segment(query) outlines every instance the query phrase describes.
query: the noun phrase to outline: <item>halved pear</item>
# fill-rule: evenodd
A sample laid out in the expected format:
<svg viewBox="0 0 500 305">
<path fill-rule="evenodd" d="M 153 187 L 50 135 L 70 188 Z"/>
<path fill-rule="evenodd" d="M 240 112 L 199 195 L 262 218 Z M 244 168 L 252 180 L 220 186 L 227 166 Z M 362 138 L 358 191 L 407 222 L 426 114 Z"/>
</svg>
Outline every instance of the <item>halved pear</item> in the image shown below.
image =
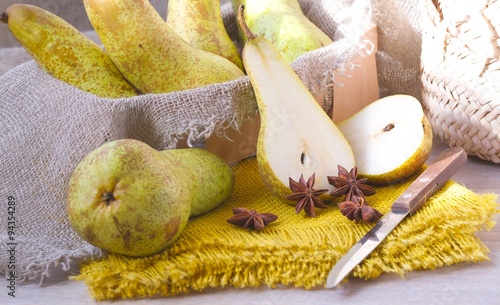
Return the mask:
<svg viewBox="0 0 500 305">
<path fill-rule="evenodd" d="M 423 111 L 420 102 L 412 96 L 399 94 L 386 97 L 373 102 L 349 118 L 336 124 L 353 149 L 359 176 L 368 178 L 370 183 L 382 184 L 394 182 L 407 177 L 420 168 L 426 161 L 432 148 L 432 141 L 433 135 L 431 126 Z"/>
<path fill-rule="evenodd" d="M 327 177 L 338 173 L 337 164 L 349 169 L 354 166 L 354 157 L 351 148 L 343 135 L 331 119 L 320 106 L 287 62 L 273 45 L 262 36 L 255 36 L 245 25 L 239 13 L 240 22 L 248 39 L 244 47 L 242 55 L 245 68 L 254 90 L 259 108 L 261 123 L 257 143 L 256 156 L 260 174 L 265 184 L 270 191 L 279 197 L 284 197 L 292 192 L 289 188 L 289 178 L 298 181 L 302 173 L 306 180 L 314 173 L 316 178 L 315 188 L 333 190 L 333 186 L 329 185 Z"/>
</svg>

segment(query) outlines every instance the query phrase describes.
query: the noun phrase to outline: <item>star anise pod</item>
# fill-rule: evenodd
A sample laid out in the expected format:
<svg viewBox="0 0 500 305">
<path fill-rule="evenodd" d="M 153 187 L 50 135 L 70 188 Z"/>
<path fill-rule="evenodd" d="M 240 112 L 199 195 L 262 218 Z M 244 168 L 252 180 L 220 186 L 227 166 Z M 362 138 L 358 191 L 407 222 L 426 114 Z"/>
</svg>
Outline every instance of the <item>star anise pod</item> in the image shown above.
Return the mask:
<svg viewBox="0 0 500 305">
<path fill-rule="evenodd" d="M 250 210 L 245 208 L 240 207 L 238 208 L 234 208 L 232 209 L 234 216 L 227 219 L 227 222 L 234 225 L 247 229 L 255 229 L 259 231 L 263 229 L 268 224 L 276 220 L 279 217 L 271 213 L 258 213 L 254 210 Z"/>
<path fill-rule="evenodd" d="M 364 197 L 354 195 L 350 200 L 345 201 L 338 204 L 340 212 L 350 220 L 354 220 L 355 224 L 361 221 L 369 223 L 378 221 L 382 217 L 381 213 L 372 207 L 367 205 Z"/>
<path fill-rule="evenodd" d="M 303 209 L 308 216 L 315 217 L 314 207 L 324 208 L 328 208 L 319 197 L 321 195 L 327 192 L 329 189 L 314 189 L 315 179 L 315 174 L 313 173 L 306 182 L 302 174 L 298 182 L 289 177 L 289 186 L 293 193 L 287 196 L 286 195 L 286 199 L 297 201 L 295 208 L 297 214 Z"/>
<path fill-rule="evenodd" d="M 376 193 L 374 189 L 366 184 L 368 178 L 357 179 L 357 167 L 353 167 L 349 172 L 342 166 L 338 165 L 338 177 L 332 176 L 327 176 L 329 184 L 333 185 L 334 189 L 331 193 L 332 196 L 336 196 L 345 195 L 345 201 L 351 200 L 353 196 L 363 197 L 372 195 Z"/>
</svg>

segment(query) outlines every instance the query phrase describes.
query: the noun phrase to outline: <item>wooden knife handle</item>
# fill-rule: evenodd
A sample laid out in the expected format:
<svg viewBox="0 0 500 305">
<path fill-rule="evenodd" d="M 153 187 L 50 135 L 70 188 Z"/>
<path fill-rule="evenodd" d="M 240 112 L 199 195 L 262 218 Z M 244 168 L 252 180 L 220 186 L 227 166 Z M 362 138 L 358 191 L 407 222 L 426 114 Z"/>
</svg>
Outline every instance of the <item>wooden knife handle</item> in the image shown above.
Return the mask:
<svg viewBox="0 0 500 305">
<path fill-rule="evenodd" d="M 447 149 L 438 157 L 436 161 L 429 165 L 426 169 L 405 191 L 393 204 L 391 209 L 393 213 L 408 213 L 412 214 L 422 206 L 424 202 L 438 190 L 457 172 L 460 167 L 466 163 L 467 159 L 467 155 L 463 148 L 457 147 Z"/>
</svg>

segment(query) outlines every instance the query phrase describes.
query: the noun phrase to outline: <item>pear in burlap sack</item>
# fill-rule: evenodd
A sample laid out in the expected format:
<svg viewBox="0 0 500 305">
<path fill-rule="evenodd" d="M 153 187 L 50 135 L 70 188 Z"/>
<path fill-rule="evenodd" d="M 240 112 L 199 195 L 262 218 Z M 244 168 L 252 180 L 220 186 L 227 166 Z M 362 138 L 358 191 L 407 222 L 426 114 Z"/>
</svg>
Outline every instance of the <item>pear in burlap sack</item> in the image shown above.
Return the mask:
<svg viewBox="0 0 500 305">
<path fill-rule="evenodd" d="M 245 5 L 245 18 L 250 29 L 253 33 L 258 33 L 271 42 L 278 50 L 289 64 L 302 54 L 321 48 L 332 43 L 332 39 L 306 17 L 301 9 L 300 4 L 298 0 L 261 0 L 257 1 L 237 0 L 230 0 L 236 13 L 241 5 Z M 245 42 L 247 38 L 244 33 L 240 31 L 241 40 Z"/>
<path fill-rule="evenodd" d="M 219 1 L 207 0 L 208 1 L 190 0 L 168 0 L 167 23 L 172 29 L 177 34 L 192 46 L 224 57 L 231 61 L 241 69 L 244 70 L 239 51 L 229 36 L 225 28 L 221 13 L 221 9 Z"/>
<path fill-rule="evenodd" d="M 123 76 L 102 48 L 63 19 L 39 7 L 25 4 L 13 4 L 0 17 L 1 22 L 7 23 L 11 32 L 42 69 L 55 77 L 80 89 L 103 97 L 115 98 L 133 96 L 137 94 L 136 90 Z"/>
<path fill-rule="evenodd" d="M 129 81 L 144 93 L 161 93 L 186 90 L 216 83 L 221 83 L 236 79 L 245 75 L 238 67 L 228 60 L 221 56 L 194 48 L 172 31 L 148 0 L 111 0 L 107 1 L 85 0 L 84 2 L 88 17 L 113 61 Z"/>
</svg>

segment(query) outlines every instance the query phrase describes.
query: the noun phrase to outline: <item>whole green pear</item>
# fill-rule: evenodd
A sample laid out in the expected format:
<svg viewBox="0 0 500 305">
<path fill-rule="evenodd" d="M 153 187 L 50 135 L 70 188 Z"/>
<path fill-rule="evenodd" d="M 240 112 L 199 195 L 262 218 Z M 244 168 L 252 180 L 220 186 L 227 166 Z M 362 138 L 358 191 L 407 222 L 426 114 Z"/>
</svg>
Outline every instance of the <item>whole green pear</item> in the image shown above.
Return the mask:
<svg viewBox="0 0 500 305">
<path fill-rule="evenodd" d="M 237 16 L 240 5 L 245 5 L 245 19 L 248 26 L 253 33 L 257 33 L 265 38 L 275 46 L 288 63 L 290 63 L 304 53 L 315 50 L 328 45 L 332 43 L 332 40 L 303 14 L 298 0 L 231 0 L 234 10 Z M 246 41 L 248 37 L 241 30 L 242 41 Z"/>
<path fill-rule="evenodd" d="M 85 8 L 89 19 L 110 57 L 125 77 L 137 88 L 144 93 L 162 93 L 187 90 L 212 84 L 230 81 L 244 76 L 243 71 L 226 58 L 191 46 L 179 36 L 170 28 L 148 0 L 84 0 Z"/>
<path fill-rule="evenodd" d="M 226 58 L 243 70 L 243 66 L 239 51 L 229 36 L 225 28 L 221 14 L 220 1 L 208 0 L 168 0 L 167 23 L 172 29 L 177 34 L 192 46 L 212 53 L 217 54 Z"/>
<path fill-rule="evenodd" d="M 84 239 L 95 246 L 108 251 L 135 257 L 151 255 L 163 251 L 179 238 L 193 210 L 198 215 L 214 208 L 229 196 L 233 186 L 232 170 L 223 162 L 217 165 L 218 157 L 209 156 L 203 151 L 193 151 L 189 148 L 178 150 L 158 151 L 140 141 L 129 139 L 124 139 L 106 143 L 91 152 L 79 162 L 71 175 L 67 192 L 67 215 L 73 229 Z M 220 169 L 223 173 L 213 172 Z M 202 182 L 204 186 L 197 185 Z"/>
</svg>

